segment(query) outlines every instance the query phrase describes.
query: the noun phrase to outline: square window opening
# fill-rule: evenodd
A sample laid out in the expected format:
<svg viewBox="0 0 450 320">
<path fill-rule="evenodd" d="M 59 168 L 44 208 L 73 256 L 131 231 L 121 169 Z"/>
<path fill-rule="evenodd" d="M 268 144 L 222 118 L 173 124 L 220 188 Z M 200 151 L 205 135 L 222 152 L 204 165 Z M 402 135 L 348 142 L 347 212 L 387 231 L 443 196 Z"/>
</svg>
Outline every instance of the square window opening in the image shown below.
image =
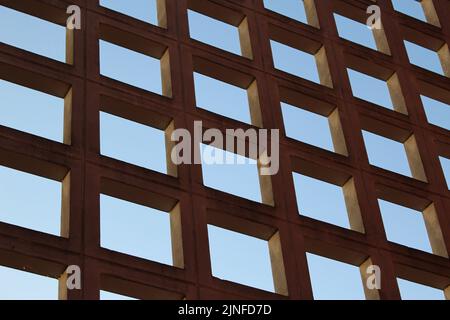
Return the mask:
<svg viewBox="0 0 450 320">
<path fill-rule="evenodd" d="M 367 131 L 363 131 L 363 136 L 370 164 L 381 168 L 407 176 L 412 178 L 412 174 L 408 162 L 407 156 L 403 144 L 385 137 Z"/>
<path fill-rule="evenodd" d="M 421 98 L 427 118 L 428 122 L 432 124 L 448 130 L 450 130 L 450 104 L 439 101 L 423 95 L 421 95 Z"/>
<path fill-rule="evenodd" d="M 150 92 L 169 97 L 172 97 L 170 73 L 169 51 L 166 49 L 162 55 L 156 55 L 139 52 L 105 40 L 100 39 L 99 43 L 100 59 L 100 74 L 107 77 L 121 82 Z M 164 51 L 160 48 L 157 48 L 156 51 Z"/>
<path fill-rule="evenodd" d="M 237 14 L 225 15 L 226 20 L 222 20 L 217 17 L 212 17 L 206 14 L 189 9 L 188 12 L 189 30 L 191 38 L 226 51 L 251 59 L 253 58 L 248 27 L 248 22 L 246 17 L 235 17 Z M 218 10 L 222 9 L 223 12 L 223 8 L 217 8 Z M 238 24 L 234 22 L 239 21 Z M 220 34 L 220 37 L 216 36 Z"/>
<path fill-rule="evenodd" d="M 353 179 L 349 179 L 343 186 L 321 180 L 295 172 L 293 172 L 293 177 L 296 197 L 298 210 L 300 215 L 308 217 L 344 228 L 351 229 L 359 232 L 364 233 L 364 229 Z"/>
<path fill-rule="evenodd" d="M 340 14 L 334 13 L 334 17 L 338 31 L 340 37 L 342 38 L 361 45 L 372 49 L 377 50 L 377 46 L 375 40 L 371 31 L 366 25 L 358 21 L 356 21 Z"/>
<path fill-rule="evenodd" d="M 372 29 L 367 26 L 366 22 L 361 22 L 355 19 L 336 13 L 334 13 L 334 17 L 338 32 L 340 37 L 349 41 L 353 42 L 371 49 L 379 51 L 389 55 L 391 54 L 385 33 L 383 28 L 379 29 Z"/>
<path fill-rule="evenodd" d="M 445 179 L 447 183 L 448 188 L 450 191 L 450 159 L 440 156 L 439 159 L 441 164 Z"/>
<path fill-rule="evenodd" d="M 421 284 L 403 279 L 401 278 L 397 278 L 397 282 L 399 287 L 401 298 L 403 300 L 445 300 L 445 296 L 443 290 L 438 289 Z"/>
<path fill-rule="evenodd" d="M 71 90 L 66 96 L 66 98 L 62 98 L 39 91 L 0 79 L 0 97 L 3 102 L 0 112 L 0 125 L 62 143 L 70 144 L 70 123 L 65 123 L 70 119 L 69 115 L 71 102 Z"/>
<path fill-rule="evenodd" d="M 264 0 L 264 7 L 269 10 L 303 23 L 319 28 L 319 23 L 315 6 L 314 0 L 286 0 L 282 1 L 274 0 Z"/>
<path fill-rule="evenodd" d="M 379 199 L 378 201 L 380 208 L 384 226 L 388 240 L 396 243 L 420 250 L 427 252 L 432 253 L 432 250 L 425 223 L 424 217 L 422 212 Z"/>
<path fill-rule="evenodd" d="M 347 155 L 347 150 L 341 124 L 339 117 L 339 113 L 337 108 L 327 115 L 317 113 L 283 102 L 282 101 L 281 106 L 286 135 L 291 138 L 329 151 Z"/>
<path fill-rule="evenodd" d="M 61 62 L 71 64 L 73 63 L 72 50 L 71 46 L 66 46 L 66 39 L 69 39 L 69 33 L 64 26 L 26 13 L 20 12 L 2 5 L 0 5 L 0 21 L 2 21 L 2 27 L 0 30 L 0 41 L 12 46 Z M 66 12 L 61 12 L 63 18 Z"/>
<path fill-rule="evenodd" d="M 323 45 L 318 51 L 311 53 L 298 49 L 274 40 L 270 40 L 272 52 L 274 67 L 279 70 L 307 80 L 319 84 L 330 87 L 333 87 L 332 83 L 325 51 Z"/>
<path fill-rule="evenodd" d="M 247 89 L 238 86 L 194 71 L 195 98 L 197 107 L 235 120 L 260 127 L 262 126 L 261 115 L 259 104 L 258 91 L 256 80 L 254 80 Z"/>
<path fill-rule="evenodd" d="M 410 63 L 417 66 L 427 70 L 441 75 L 445 75 L 444 72 L 443 66 L 441 63 L 440 56 L 437 52 L 427 48 L 421 46 L 415 43 L 408 41 L 404 40 L 405 47 L 409 58 Z"/>
<path fill-rule="evenodd" d="M 365 300 L 366 298 L 360 271 L 359 267 L 321 256 L 309 253 L 307 253 L 307 261 L 315 301 L 316 300 Z"/>
<path fill-rule="evenodd" d="M 120 301 L 125 301 L 134 300 L 138 300 L 135 298 L 120 294 L 111 292 L 104 290 L 100 290 L 100 300 Z"/>
<path fill-rule="evenodd" d="M 100 300 L 182 300 L 185 296 L 181 293 L 160 288 L 138 282 L 136 282 L 112 275 L 103 273 L 100 277 L 100 285 L 99 296 Z"/>
<path fill-rule="evenodd" d="M 233 231 L 212 225 L 208 225 L 208 233 L 210 252 L 212 273 L 214 277 L 238 283 L 271 292 L 276 292 L 272 271 L 270 246 L 267 241 L 241 233 Z"/>
<path fill-rule="evenodd" d="M 350 81 L 352 92 L 354 97 L 370 102 L 388 109 L 407 114 L 407 111 L 398 77 L 395 73 L 386 81 L 349 68 L 347 70 Z"/>
<path fill-rule="evenodd" d="M 436 26 L 440 27 L 440 23 L 432 0 L 423 0 L 419 1 L 415 0 L 392 0 L 392 3 L 395 10 L 409 16 L 422 21 L 427 22 Z"/>
<path fill-rule="evenodd" d="M 273 201 L 272 190 L 270 181 L 270 177 L 260 175 L 259 161 L 209 145 L 200 144 L 200 148 L 202 167 L 203 184 L 208 187 L 214 189 L 243 198 L 256 202 L 273 205 Z"/>
<path fill-rule="evenodd" d="M 0 266 L 0 281 L 2 288 L 0 291 L 0 300 L 58 300 L 58 288 L 59 284 L 57 279 L 52 278 L 20 270 L 2 266 Z"/>
<path fill-rule="evenodd" d="M 177 256 L 181 253 L 176 249 L 180 242 L 181 236 L 178 228 L 180 219 L 179 205 L 176 205 L 172 210 L 168 212 L 153 208 L 143 204 L 139 204 L 104 194 L 100 194 L 100 202 L 101 246 L 107 249 L 164 264 L 178 267 L 182 267 L 182 258 Z"/>
<path fill-rule="evenodd" d="M 380 184 L 376 187 L 378 195 L 378 202 L 382 220 L 387 240 L 411 248 L 434 254 L 443 257 L 448 258 L 448 254 L 435 203 L 426 197 L 420 197 L 384 184 Z"/>
<path fill-rule="evenodd" d="M 102 6 L 112 10 L 129 16 L 134 18 L 163 28 L 167 28 L 166 12 L 165 3 L 166 0 L 136 0 L 132 1 L 112 0 L 100 0 L 100 6 Z"/>
<path fill-rule="evenodd" d="M 414 135 L 410 135 L 403 143 L 384 136 L 363 130 L 363 137 L 370 164 L 377 167 L 419 180 L 426 182 L 427 179 Z"/>
<path fill-rule="evenodd" d="M 169 147 L 166 143 L 167 137 L 172 129 L 172 124 L 165 130 L 159 129 L 105 112 L 100 111 L 100 144 L 101 154 L 131 164 L 162 173 L 176 176 L 176 168 L 174 169 L 170 161 L 167 157 L 167 148 Z"/>
<path fill-rule="evenodd" d="M 61 222 L 67 219 L 68 212 L 65 212 L 65 203 L 68 199 L 63 198 L 64 188 L 69 188 L 69 173 L 62 183 L 57 181 L 3 166 L 0 166 L 0 221 L 10 224 L 36 231 L 58 236 L 68 237 L 65 224 Z"/>
</svg>

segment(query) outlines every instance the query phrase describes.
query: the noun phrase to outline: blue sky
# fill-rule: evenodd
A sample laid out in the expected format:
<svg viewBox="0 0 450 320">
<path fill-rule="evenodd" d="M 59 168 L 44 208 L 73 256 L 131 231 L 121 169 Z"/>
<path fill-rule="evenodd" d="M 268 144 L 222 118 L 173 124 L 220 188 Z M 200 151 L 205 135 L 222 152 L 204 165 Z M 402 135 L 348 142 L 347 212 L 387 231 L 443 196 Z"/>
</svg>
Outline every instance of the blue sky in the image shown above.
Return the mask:
<svg viewBox="0 0 450 320">
<path fill-rule="evenodd" d="M 394 8 L 397 11 L 426 22 L 426 18 L 420 2 L 416 0 L 391 0 Z"/>
<path fill-rule="evenodd" d="M 166 264 L 172 264 L 169 214 L 106 196 L 101 196 L 101 243 L 103 247 Z M 0 167 L 0 221 L 56 235 L 60 233 L 61 183 Z M 270 291 L 274 290 L 267 242 L 213 226 L 208 227 L 213 276 Z M 44 94 L 0 79 L 0 125 L 62 143 L 63 133 L 64 103 L 63 99 Z M 106 113 L 101 113 L 101 151 L 103 155 L 166 174 L 164 132 L 153 128 Z M 0 41 L 63 62 L 65 58 L 65 28 L 0 7 Z M 162 92 L 160 69 L 158 60 L 101 40 L 100 47 L 101 74 L 106 76 L 158 94 Z M 300 214 L 345 228 L 350 228 L 341 187 L 293 173 L 298 210 Z M 307 257 L 315 299 L 365 299 L 358 267 L 314 255 L 308 253 Z M 246 123 L 251 123 L 246 91 L 200 74 L 194 73 L 197 107 Z M 202 165 L 205 185 L 261 203 L 256 164 L 253 160 L 241 165 Z M 431 251 L 421 213 L 380 200 L 379 204 L 388 240 L 421 250 Z M 302 109 L 302 105 L 294 106 L 282 102 L 280 106 L 287 137 L 334 152 L 327 118 Z M 2 267 L 0 271 L 0 298 L 57 299 L 57 282 L 52 279 Z M 238 28 L 217 21 L 190 10 L 188 16 L 192 38 L 240 55 Z M 402 144 L 365 132 L 364 137 L 371 164 L 406 175 L 411 175 Z M 318 83 L 319 79 L 314 56 L 271 40 L 271 45 L 275 68 Z M 391 109 L 392 104 L 385 82 L 348 69 L 354 96 Z M 156 25 L 156 0 L 101 0 L 101 5 Z M 374 39 L 369 29 L 365 26 L 341 16 L 334 15 L 340 36 L 376 50 Z M 450 105 L 422 95 L 422 100 L 429 122 L 450 130 Z M 266 8 L 305 23 L 306 15 L 301 0 L 263 0 Z M 436 72 L 442 72 L 438 58 L 427 50 L 405 42 L 411 62 Z M 402 298 L 442 298 L 442 291 L 398 280 Z M 419 4 L 412 1 L 394 1 L 396 9 L 423 20 L 423 14 Z M 443 170 L 450 182 L 450 160 L 441 157 Z M 228 154 L 203 145 L 202 149 L 223 156 Z M 102 291 L 102 299 L 125 298 Z M 20 201 L 25 195 L 30 201 Z"/>
<path fill-rule="evenodd" d="M 306 216 L 346 228 L 350 228 L 342 188 L 329 183 L 308 177 L 297 173 L 293 173 L 294 184 L 297 198 L 297 204 L 300 215 Z M 317 201 L 319 197 L 325 201 Z"/>
</svg>

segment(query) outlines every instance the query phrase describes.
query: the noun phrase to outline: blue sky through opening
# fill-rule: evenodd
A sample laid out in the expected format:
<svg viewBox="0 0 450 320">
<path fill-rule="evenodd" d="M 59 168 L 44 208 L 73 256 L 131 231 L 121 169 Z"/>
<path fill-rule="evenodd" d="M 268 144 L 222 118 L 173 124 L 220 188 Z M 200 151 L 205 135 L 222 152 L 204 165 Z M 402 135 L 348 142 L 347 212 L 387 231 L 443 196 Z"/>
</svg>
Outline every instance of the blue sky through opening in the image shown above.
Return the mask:
<svg viewBox="0 0 450 320">
<path fill-rule="evenodd" d="M 190 10 L 188 10 L 190 37 L 197 40 L 233 53 L 241 56 L 240 38 L 238 28 L 224 22 L 209 17 L 200 13 Z M 204 29 L 210 29 L 216 31 L 213 33 L 206 33 Z M 220 36 L 216 35 L 220 34 Z"/>
<path fill-rule="evenodd" d="M 317 300 L 364 300 L 365 298 L 363 284 L 361 280 L 360 272 L 358 267 L 317 255 L 307 253 L 307 259 L 314 299 Z"/>
<path fill-rule="evenodd" d="M 285 16 L 303 23 L 307 24 L 307 17 L 304 5 L 302 0 L 286 0 L 282 1 L 276 0 L 264 0 L 263 3 L 265 8 L 269 10 Z"/>
<path fill-rule="evenodd" d="M 415 18 L 419 20 L 426 21 L 425 13 L 424 12 L 422 6 L 420 2 L 416 0 L 391 0 L 394 8 L 397 11 L 403 13 L 407 15 Z"/>
<path fill-rule="evenodd" d="M 170 218 L 169 213 L 164 212 L 105 195 L 101 195 L 100 200 L 101 230 L 101 246 L 105 248 L 169 265 L 172 265 L 172 257 L 170 229 Z"/>
<path fill-rule="evenodd" d="M 364 140 L 370 164 L 394 172 L 410 177 L 412 176 L 407 157 L 404 145 L 401 143 L 376 134 L 367 131 L 363 131 Z"/>
<path fill-rule="evenodd" d="M 66 52 L 66 29 L 62 26 L 43 20 L 39 18 L 10 9 L 4 6 L 0 5 L 0 19 L 1 23 L 0 34 L 0 41 L 18 48 L 38 54 L 61 62 L 65 62 Z"/>
<path fill-rule="evenodd" d="M 139 20 L 155 25 L 157 25 L 158 21 L 157 16 L 157 0 L 132 0 L 133 5 L 130 5 L 130 1 L 116 0 L 99 0 L 99 4 L 104 7 L 127 15 Z"/>
<path fill-rule="evenodd" d="M 431 253 L 432 251 L 427 232 L 422 212 L 420 212 L 392 203 L 383 200 L 379 200 L 380 209 L 386 234 L 388 240 L 397 243 L 413 248 Z"/>
<path fill-rule="evenodd" d="M 446 179 L 447 185 L 450 191 L 450 159 L 444 157 L 440 157 L 440 160 L 441 164 L 444 174 L 444 175 Z"/>
<path fill-rule="evenodd" d="M 328 118 L 318 114 L 285 103 L 281 103 L 283 117 L 286 134 L 289 137 L 305 143 L 331 151 L 334 151 L 333 143 Z"/>
<path fill-rule="evenodd" d="M 64 99 L 56 97 L 2 80 L 0 80 L 0 100 L 2 101 L 0 107 L 0 125 L 1 125 L 59 142 L 63 142 L 64 120 Z"/>
<path fill-rule="evenodd" d="M 350 228 L 343 192 L 341 187 L 329 183 L 296 173 L 293 173 L 294 184 L 296 193 L 298 210 L 301 215 L 329 223 L 346 228 Z"/>
<path fill-rule="evenodd" d="M 338 31 L 340 37 L 367 47 L 372 49 L 377 50 L 376 42 L 371 29 L 367 27 L 367 25 L 335 13 L 334 17 Z"/>
<path fill-rule="evenodd" d="M 166 157 L 165 150 L 165 135 L 164 131 L 104 112 L 100 112 L 100 144 L 101 154 L 113 158 L 142 167 L 163 173 L 167 173 Z"/>
<path fill-rule="evenodd" d="M 264 290 L 274 292 L 274 287 L 270 262 L 269 249 L 267 241 L 262 240 L 239 233 L 214 226 L 208 224 L 208 230 L 211 260 L 212 262 L 212 273 L 215 277 L 226 280 L 237 282 Z"/>
<path fill-rule="evenodd" d="M 410 62 L 413 64 L 428 70 L 439 74 L 444 75 L 443 69 L 437 52 L 431 50 L 418 45 L 414 43 L 408 41 L 404 41 L 404 42 Z"/>
</svg>

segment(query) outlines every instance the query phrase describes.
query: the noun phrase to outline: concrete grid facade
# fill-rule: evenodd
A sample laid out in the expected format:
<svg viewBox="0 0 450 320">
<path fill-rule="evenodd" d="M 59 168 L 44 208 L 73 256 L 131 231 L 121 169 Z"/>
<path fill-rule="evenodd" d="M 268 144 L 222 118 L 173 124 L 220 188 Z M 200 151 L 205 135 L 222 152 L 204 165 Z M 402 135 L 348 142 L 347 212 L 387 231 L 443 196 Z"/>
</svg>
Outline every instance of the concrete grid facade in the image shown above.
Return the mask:
<svg viewBox="0 0 450 320">
<path fill-rule="evenodd" d="M 160 28 L 99 6 L 98 1 L 80 0 L 1 0 L 0 4 L 64 25 L 67 19 L 66 8 L 73 3 L 81 8 L 82 29 L 67 32 L 67 65 L 0 43 L 0 77 L 65 99 L 64 145 L 0 126 L 0 164 L 63 182 L 61 238 L 0 223 L 0 264 L 59 279 L 68 265 L 80 265 L 82 272 L 82 290 L 66 290 L 63 276 L 60 282 L 60 299 L 98 299 L 100 289 L 145 299 L 313 299 L 305 253 L 310 252 L 361 267 L 363 282 L 367 265 L 377 264 L 382 270 L 382 290 L 366 290 L 368 299 L 400 299 L 396 276 L 444 290 L 450 300 L 450 194 L 438 159 L 440 155 L 450 159 L 450 132 L 428 124 L 419 95 L 424 94 L 450 104 L 450 69 L 447 63 L 444 77 L 411 65 L 402 42 L 406 39 L 436 51 L 446 47 L 447 59 L 450 42 L 450 2 L 446 0 L 426 0 L 428 24 L 394 11 L 390 0 L 306 0 L 309 26 L 264 9 L 261 0 L 158 0 L 158 15 Z M 260 180 L 264 203 L 260 204 L 204 187 L 200 165 L 169 166 L 168 176 L 100 155 L 99 114 L 102 110 L 170 132 L 175 128 L 186 128 L 193 133 L 193 122 L 200 119 L 207 128 L 280 128 L 282 132 L 280 144 L 280 173 Z M 174 266 L 168 266 L 100 248 L 99 197 L 101 193 L 170 212 L 173 248 Z M 276 293 L 271 293 L 212 277 L 207 232 L 208 223 L 267 240 L 269 244 Z M 101 76 L 99 72 L 99 38 L 160 59 L 162 67 L 163 95 L 153 94 Z M 294 171 L 344 187 L 352 231 L 298 215 L 292 176 Z M 248 89 L 253 127 L 195 107 L 193 70 Z M 434 254 L 418 251 L 387 241 L 377 201 L 379 197 L 423 212 Z M 305 101 L 317 112 L 329 117 L 337 153 L 333 153 L 286 138 L 279 101 L 300 105 Z M 243 57 L 237 56 L 190 39 L 187 16 L 189 8 L 239 27 Z M 404 143 L 414 178 L 410 178 L 369 165 L 361 129 Z M 316 55 L 322 84 L 316 84 L 274 69 L 269 38 Z M 384 30 L 375 33 L 379 52 L 339 38 L 332 15 L 335 11 L 363 23 L 367 19 L 366 8 L 374 3 L 380 5 Z M 396 112 L 391 111 L 353 97 L 346 66 L 389 82 Z"/>
</svg>

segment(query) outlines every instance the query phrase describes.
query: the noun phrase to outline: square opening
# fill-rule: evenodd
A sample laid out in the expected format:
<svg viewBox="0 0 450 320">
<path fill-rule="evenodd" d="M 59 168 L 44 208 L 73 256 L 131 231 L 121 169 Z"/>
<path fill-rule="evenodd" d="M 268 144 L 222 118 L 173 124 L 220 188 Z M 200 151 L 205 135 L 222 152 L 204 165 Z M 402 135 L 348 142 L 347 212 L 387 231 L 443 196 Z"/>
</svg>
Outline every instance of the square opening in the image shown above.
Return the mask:
<svg viewBox="0 0 450 320">
<path fill-rule="evenodd" d="M 384 169 L 410 177 L 412 177 L 412 172 L 410 168 L 407 155 L 404 144 L 402 143 L 368 131 L 363 131 L 363 136 L 370 164 Z"/>
<path fill-rule="evenodd" d="M 314 0 L 286 0 L 282 1 L 276 0 L 264 0 L 264 7 L 269 10 L 303 23 L 305 24 L 309 24 L 315 27 L 319 28 L 318 20 L 314 2 Z"/>
<path fill-rule="evenodd" d="M 215 8 L 224 14 L 225 14 L 226 22 L 218 18 L 220 17 L 212 17 L 206 14 L 189 9 L 188 12 L 189 30 L 191 38 L 226 51 L 252 59 L 253 57 L 250 40 L 247 18 L 243 17 L 236 13 L 227 14 L 227 10 L 222 7 Z M 216 35 L 222 35 L 219 37 Z"/>
<path fill-rule="evenodd" d="M 395 111 L 401 112 L 406 114 L 406 107 L 405 107 L 401 90 L 397 75 L 395 73 L 386 81 L 349 68 L 347 70 L 349 76 L 352 92 L 354 97 L 364 100 Z"/>
<path fill-rule="evenodd" d="M 101 246 L 104 248 L 169 265 L 173 265 L 171 231 L 171 218 L 169 213 L 159 210 L 102 194 L 100 195 L 101 237 Z"/>
<path fill-rule="evenodd" d="M 239 55 L 241 54 L 240 42 L 239 37 L 239 32 L 238 28 L 216 19 L 214 19 L 205 15 L 192 10 L 188 10 L 189 28 L 191 38 L 230 52 Z M 217 37 L 218 33 L 222 36 Z"/>
<path fill-rule="evenodd" d="M 439 157 L 442 168 L 447 184 L 449 191 L 450 189 L 450 159 L 443 157 Z"/>
<path fill-rule="evenodd" d="M 166 174 L 169 174 L 169 169 L 166 148 L 166 132 L 162 130 L 105 112 L 100 112 L 100 142 L 101 154 L 122 161 L 145 168 Z"/>
<path fill-rule="evenodd" d="M 404 40 L 405 47 L 409 58 L 410 63 L 417 66 L 441 75 L 445 75 L 440 59 L 438 52 L 432 50 L 424 47 L 412 42 Z"/>
<path fill-rule="evenodd" d="M 331 113 L 329 117 L 282 102 L 281 105 L 283 118 L 286 134 L 288 137 L 332 152 L 336 152 L 340 153 L 339 147 L 335 148 L 335 145 L 340 144 L 334 140 L 343 139 L 342 130 L 339 119 L 335 119 L 337 116 L 337 109 Z M 339 131 L 336 137 L 335 131 Z M 331 130 L 333 126 L 336 130 Z"/>
<path fill-rule="evenodd" d="M 274 24 L 269 24 L 269 44 L 271 48 L 273 65 L 275 69 L 280 70 L 287 73 L 333 89 L 333 83 L 329 67 L 327 55 L 325 47 L 322 43 L 312 38 L 302 36 L 293 31 L 289 31 L 281 27 Z"/>
<path fill-rule="evenodd" d="M 155 58 L 132 50 L 106 41 L 100 40 L 100 71 L 101 75 L 105 76 L 124 83 L 161 95 L 163 94 L 161 68 L 161 61 Z M 121 61 L 121 63 L 116 62 Z"/>
<path fill-rule="evenodd" d="M 363 284 L 359 267 L 321 256 L 309 253 L 307 253 L 307 258 L 308 266 L 314 298 L 316 300 L 366 300 Z"/>
<path fill-rule="evenodd" d="M 158 194 L 139 187 L 102 177 L 99 199 L 100 246 L 106 249 L 133 256 L 184 269 L 184 260 L 182 240 L 181 205 L 177 199 L 162 194 Z M 121 294 L 107 286 L 100 289 Z"/>
<path fill-rule="evenodd" d="M 414 0 L 391 0 L 394 8 L 397 11 L 414 18 L 438 26 L 440 26 L 439 20 L 432 0 L 420 0 L 422 1 Z"/>
<path fill-rule="evenodd" d="M 110 292 L 109 291 L 101 290 L 100 291 L 100 300 L 122 301 L 136 300 L 138 299 L 136 299 L 128 296 Z"/>
<path fill-rule="evenodd" d="M 131 1 L 113 0 L 100 0 L 99 5 L 107 8 L 124 14 L 139 20 L 161 27 L 166 28 L 165 5 L 165 0 L 135 0 Z"/>
<path fill-rule="evenodd" d="M 430 244 L 423 214 L 422 212 L 383 200 L 378 200 L 385 229 L 388 240 L 396 243 L 420 250 L 427 252 L 432 253 L 432 249 Z"/>
<path fill-rule="evenodd" d="M 197 107 L 239 121 L 246 123 L 251 124 L 252 120 L 250 108 L 248 90 L 239 87 L 217 79 L 204 75 L 200 73 L 194 72 L 195 94 L 196 103 Z"/>
<path fill-rule="evenodd" d="M 356 190 L 354 184 L 353 179 L 348 180 L 343 186 L 321 180 L 295 172 L 293 173 L 294 184 L 298 210 L 300 215 L 305 216 L 341 227 L 349 229 L 353 229 L 360 232 L 364 232 L 360 215 L 358 202 L 356 196 Z M 359 212 L 353 212 L 354 209 Z"/>
<path fill-rule="evenodd" d="M 259 96 L 259 91 L 256 77 L 245 70 L 231 68 L 225 64 L 220 63 L 197 56 L 192 56 L 193 68 L 193 76 L 195 99 L 192 103 L 199 108 L 205 110 L 219 114 L 225 117 L 253 125 L 262 128 L 263 124 Z"/>
<path fill-rule="evenodd" d="M 366 24 L 336 13 L 334 13 L 334 17 L 336 24 L 339 36 L 342 38 L 361 45 L 372 49 L 377 51 L 377 44 L 373 33 L 370 28 L 368 28 Z"/>
<path fill-rule="evenodd" d="M 426 197 L 422 197 L 405 191 L 400 190 L 391 185 L 377 184 L 376 188 L 379 206 L 386 236 L 388 240 L 405 246 L 448 258 L 448 254 L 441 227 L 440 221 L 435 203 Z"/>
<path fill-rule="evenodd" d="M 249 28 L 249 23 L 247 17 L 243 12 L 233 9 L 228 6 L 210 1 L 196 0 L 188 0 L 188 14 L 189 32 L 191 38 L 215 47 L 249 59 L 253 59 L 253 54 Z"/>
<path fill-rule="evenodd" d="M 58 300 L 58 288 L 59 284 L 57 279 L 39 275 L 32 273 L 11 268 L 0 266 L 0 300 Z"/>
<path fill-rule="evenodd" d="M 115 275 L 104 273 L 100 274 L 100 287 L 99 296 L 100 300 L 182 300 L 185 296 L 181 293 L 167 290 L 140 282 L 135 282 L 124 278 L 119 274 Z"/>
<path fill-rule="evenodd" d="M 445 129 L 450 130 L 450 105 L 446 103 L 439 101 L 423 95 L 421 95 L 422 102 L 427 118 L 428 122 L 434 125 L 441 127 Z"/>
<path fill-rule="evenodd" d="M 2 105 L 0 108 L 0 125 L 5 126 L 55 141 L 63 143 L 64 139 L 65 103 L 65 99 L 25 87 L 6 81 L 0 79 L 0 97 L 2 101 Z"/>
<path fill-rule="evenodd" d="M 66 27 L 50 21 L 31 15 L 0 5 L 0 21 L 2 21 L 2 27 L 0 30 L 0 41 L 12 46 L 58 61 L 63 62 L 71 63 L 71 60 L 66 55 Z M 67 48 L 68 51 L 72 48 Z"/>
<path fill-rule="evenodd" d="M 208 225 L 208 232 L 212 272 L 213 276 L 225 280 L 231 281 L 275 293 L 274 282 L 272 275 L 271 261 L 268 242 L 251 236 L 211 225 Z"/>
<path fill-rule="evenodd" d="M 63 193 L 63 186 L 61 182 L 48 179 L 43 177 L 9 168 L 10 167 L 0 166 L 0 221 L 10 224 L 41 232 L 58 236 L 62 234 L 61 229 Z"/>
<path fill-rule="evenodd" d="M 421 1 L 413 0 L 391 0 L 394 8 L 395 10 L 404 14 L 426 22 L 426 17 L 422 6 L 420 2 Z"/>
<path fill-rule="evenodd" d="M 321 83 L 320 77 L 315 55 L 292 47 L 276 41 L 270 40 L 273 58 L 274 66 L 277 69 L 307 80 L 317 83 Z"/>
<path fill-rule="evenodd" d="M 253 201 L 262 203 L 264 199 L 261 192 L 258 163 L 257 160 L 252 159 L 214 147 L 211 145 L 200 144 L 200 148 L 202 167 L 203 184 L 208 187 L 227 193 Z"/>
<path fill-rule="evenodd" d="M 333 104 L 315 97 L 303 92 L 282 86 L 279 86 L 279 90 L 281 105 L 281 113 L 286 136 L 293 139 L 342 155 L 348 156 L 348 152 L 345 139 L 338 108 Z"/>
<path fill-rule="evenodd" d="M 369 12 L 367 12 L 366 8 L 357 8 L 357 6 L 348 5 L 339 1 L 335 1 L 334 12 L 334 18 L 338 33 L 341 38 L 358 44 L 365 47 L 378 51 L 387 55 L 391 55 L 391 53 L 384 28 L 381 19 L 377 19 L 376 21 L 369 21 L 368 16 Z"/>
<path fill-rule="evenodd" d="M 433 288 L 425 285 L 410 281 L 401 278 L 397 278 L 397 282 L 399 287 L 401 298 L 403 300 L 445 300 L 444 291 L 439 289 Z"/>
</svg>

